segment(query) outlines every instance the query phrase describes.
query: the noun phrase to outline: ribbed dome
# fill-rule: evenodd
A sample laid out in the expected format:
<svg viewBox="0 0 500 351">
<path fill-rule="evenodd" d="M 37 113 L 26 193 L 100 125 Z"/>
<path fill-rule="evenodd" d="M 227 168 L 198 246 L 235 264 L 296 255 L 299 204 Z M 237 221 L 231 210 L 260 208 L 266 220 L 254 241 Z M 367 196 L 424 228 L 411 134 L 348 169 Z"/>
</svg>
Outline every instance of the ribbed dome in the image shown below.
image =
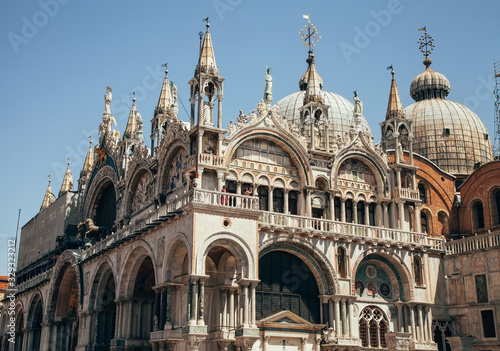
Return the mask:
<svg viewBox="0 0 500 351">
<path fill-rule="evenodd" d="M 323 98 L 324 104 L 330 106 L 328 110 L 328 119 L 330 130 L 334 131 L 335 135 L 342 135 L 345 133 L 349 132 L 350 128 L 354 123 L 353 118 L 354 107 L 352 103 L 343 97 L 332 92 L 321 90 L 321 95 Z M 291 122 L 300 125 L 301 123 L 299 110 L 303 105 L 305 91 L 300 91 L 289 95 L 277 102 L 283 115 Z M 364 117 L 362 117 L 361 121 L 362 129 L 372 134 L 368 124 Z"/>
<path fill-rule="evenodd" d="M 426 70 L 415 78 L 412 82 L 410 86 L 410 94 L 412 98 L 416 101 L 420 101 L 425 99 L 436 98 L 444 99 L 449 94 L 450 90 L 450 83 L 448 79 L 442 74 L 434 71 L 430 68 L 430 63 L 429 61 Z"/>
<path fill-rule="evenodd" d="M 488 132 L 483 123 L 475 113 L 460 103 L 438 98 L 421 100 L 405 108 L 405 114 L 408 119 L 413 121 L 413 150 L 432 161 L 443 170 L 455 175 L 466 175 L 472 172 L 476 163 L 484 163 L 493 160 L 493 154 L 492 147 Z"/>
</svg>

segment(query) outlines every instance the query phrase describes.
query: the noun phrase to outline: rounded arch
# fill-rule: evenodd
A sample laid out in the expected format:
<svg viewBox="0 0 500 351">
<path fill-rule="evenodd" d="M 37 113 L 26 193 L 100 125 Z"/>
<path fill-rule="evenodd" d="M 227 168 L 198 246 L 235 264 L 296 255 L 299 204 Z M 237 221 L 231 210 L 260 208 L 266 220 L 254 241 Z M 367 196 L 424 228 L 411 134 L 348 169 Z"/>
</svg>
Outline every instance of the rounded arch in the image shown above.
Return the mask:
<svg viewBox="0 0 500 351">
<path fill-rule="evenodd" d="M 183 150 L 186 155 L 188 155 L 188 150 L 184 141 L 180 139 L 176 139 L 178 140 L 173 141 L 167 149 L 162 157 L 159 158 L 160 169 L 158 178 L 159 184 L 157 183 L 158 193 L 164 195 L 171 189 L 167 189 L 168 183 L 168 178 L 170 167 L 176 155 Z"/>
<path fill-rule="evenodd" d="M 329 179 L 325 176 L 324 175 L 320 175 L 315 178 L 315 187 L 319 190 L 329 190 L 330 188 L 330 183 Z"/>
<path fill-rule="evenodd" d="M 259 187 L 259 185 L 268 186 L 271 184 L 271 180 L 267 174 L 259 174 L 256 178 L 256 183 Z"/>
<path fill-rule="evenodd" d="M 472 230 L 473 232 L 479 230 L 483 229 L 485 228 L 484 207 L 483 202 L 479 199 L 474 199 L 470 204 L 470 214 L 471 218 Z"/>
<path fill-rule="evenodd" d="M 58 298 L 61 293 L 61 288 L 63 280 L 67 272 L 71 273 L 71 278 L 76 279 L 79 307 L 81 309 L 83 305 L 83 274 L 80 265 L 78 264 L 80 260 L 80 256 L 78 252 L 70 250 L 65 250 L 58 259 L 53 269 L 53 273 L 51 278 L 49 292 L 47 300 L 47 307 L 46 305 L 47 312 L 45 315 L 48 320 L 46 321 L 54 321 L 56 316 L 56 310 Z"/>
<path fill-rule="evenodd" d="M 242 172 L 241 175 L 240 180 L 245 183 L 251 183 L 251 184 L 255 183 L 255 176 L 250 172 Z"/>
<path fill-rule="evenodd" d="M 433 233 L 433 221 L 431 212 L 428 209 L 424 208 L 420 211 L 421 232 L 424 233 Z"/>
<path fill-rule="evenodd" d="M 238 133 L 231 137 L 231 140 L 226 150 L 224 157 L 224 166 L 228 169 L 236 151 L 243 143 L 252 139 L 263 139 L 271 141 L 285 150 L 290 156 L 294 165 L 298 171 L 299 178 L 304 180 L 304 185 L 311 185 L 312 179 L 311 170 L 308 161 L 308 154 L 306 149 L 301 144 L 297 142 L 296 138 L 290 135 L 285 135 L 281 133 L 279 129 L 268 130 L 260 128 L 249 131 Z"/>
<path fill-rule="evenodd" d="M 115 270 L 115 267 L 109 257 L 105 257 L 103 261 L 95 272 L 90 281 L 91 283 L 89 295 L 89 300 L 88 304 L 90 308 L 96 308 L 96 302 L 100 296 L 101 298 L 106 287 L 102 285 L 111 277 L 113 280 L 115 288 L 117 285 L 117 274 Z M 116 296 L 116 290 L 113 293 L 113 301 Z"/>
<path fill-rule="evenodd" d="M 117 288 L 119 298 L 124 298 L 133 296 L 135 283 L 141 266 L 145 259 L 149 258 L 153 265 L 153 276 L 156 283 L 158 280 L 154 254 L 152 248 L 144 240 L 139 240 L 136 247 L 130 252 L 125 260 L 125 264 L 122 270 L 121 277 L 118 289 Z"/>
<path fill-rule="evenodd" d="M 27 349 L 34 351 L 38 351 L 40 349 L 41 333 L 43 318 L 43 302 L 42 295 L 39 289 L 37 289 L 37 292 L 33 295 L 29 305 L 27 320 L 26 325 L 26 329 L 29 329 L 30 331 L 28 342 L 29 344 Z"/>
<path fill-rule="evenodd" d="M 402 285 L 400 290 L 402 290 L 403 296 L 399 295 L 402 301 L 411 301 L 411 296 L 413 296 L 413 286 L 410 271 L 400 256 L 393 252 L 382 248 L 372 248 L 361 253 L 352 267 L 351 272 L 351 277 L 356 277 L 356 274 L 360 265 L 368 261 L 378 261 L 390 268 L 391 266 L 395 271 L 394 273 L 398 275 Z M 351 284 L 352 294 L 355 294 L 355 288 L 354 284 Z"/>
<path fill-rule="evenodd" d="M 207 238 L 201 245 L 195 257 L 195 274 L 204 274 L 206 270 L 205 265 L 207 256 L 211 249 L 215 247 L 220 246 L 228 250 L 235 258 L 238 271 L 242 273 L 240 278 L 245 279 L 256 279 L 256 275 L 255 266 L 256 268 L 255 258 L 250 248 L 240 237 L 233 233 L 227 232 L 219 232 L 221 233 L 216 233 Z"/>
<path fill-rule="evenodd" d="M 278 188 L 286 188 L 286 181 L 283 177 L 279 177 L 278 175 L 278 177 L 274 177 L 274 179 L 272 185 L 273 187 Z"/>
<path fill-rule="evenodd" d="M 260 244 L 259 249 L 259 258 L 260 258 L 267 253 L 274 250 L 282 250 L 293 254 L 302 259 L 314 275 L 319 289 L 320 295 L 331 295 L 340 292 L 340 288 L 338 278 L 335 270 L 331 263 L 325 255 L 310 243 L 301 238 L 279 237 L 273 237 Z"/>
<path fill-rule="evenodd" d="M 44 304 L 43 297 L 41 292 L 38 287 L 33 295 L 32 295 L 28 305 L 27 328 L 31 328 L 33 324 L 33 320 L 35 313 L 35 309 L 37 309 L 39 304 L 42 311 L 42 317 L 43 315 L 43 308 Z"/>
<path fill-rule="evenodd" d="M 125 200 L 125 214 L 130 216 L 133 212 L 137 211 L 151 199 L 154 197 L 153 182 L 154 177 L 149 168 L 149 165 L 143 161 L 140 161 L 140 163 L 136 164 L 134 169 L 126 183 Z"/>
<path fill-rule="evenodd" d="M 192 270 L 190 257 L 191 247 L 185 234 L 181 233 L 178 233 L 174 236 L 173 236 L 166 247 L 170 248 L 166 252 L 164 258 L 163 267 L 165 267 L 164 278 L 166 282 L 182 282 L 183 278 L 187 277 Z"/>
<path fill-rule="evenodd" d="M 110 166 L 106 165 L 98 171 L 93 178 L 90 186 L 87 191 L 83 208 L 83 215 L 84 219 L 91 218 L 95 216 L 94 210 L 97 200 L 103 189 L 111 184 L 115 195 L 115 205 L 117 200 L 116 196 L 117 192 L 116 185 L 118 182 L 118 177 L 114 169 Z"/>
</svg>

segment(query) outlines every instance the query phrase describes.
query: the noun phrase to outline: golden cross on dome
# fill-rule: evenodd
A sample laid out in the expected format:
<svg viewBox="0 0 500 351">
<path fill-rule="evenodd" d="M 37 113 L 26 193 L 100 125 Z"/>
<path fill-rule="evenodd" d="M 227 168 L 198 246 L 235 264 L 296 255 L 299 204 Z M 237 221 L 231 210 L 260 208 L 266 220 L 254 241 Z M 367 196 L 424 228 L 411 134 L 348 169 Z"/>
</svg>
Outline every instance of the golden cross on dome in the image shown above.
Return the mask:
<svg viewBox="0 0 500 351">
<path fill-rule="evenodd" d="M 301 29 L 299 33 L 298 33 L 301 37 L 301 39 L 305 46 L 308 46 L 310 52 L 312 52 L 312 49 L 315 45 L 321 38 L 318 34 L 318 32 L 315 26 L 310 23 L 310 19 L 309 15 L 303 15 L 303 18 L 308 20 L 308 21 L 307 25 L 304 25 L 304 29 Z"/>
<path fill-rule="evenodd" d="M 428 34 L 425 27 L 419 29 L 419 31 L 424 31 L 424 33 L 419 39 L 417 42 L 419 43 L 419 48 L 426 58 L 427 58 L 434 48 L 435 47 L 433 43 L 434 39 L 429 35 Z"/>
</svg>

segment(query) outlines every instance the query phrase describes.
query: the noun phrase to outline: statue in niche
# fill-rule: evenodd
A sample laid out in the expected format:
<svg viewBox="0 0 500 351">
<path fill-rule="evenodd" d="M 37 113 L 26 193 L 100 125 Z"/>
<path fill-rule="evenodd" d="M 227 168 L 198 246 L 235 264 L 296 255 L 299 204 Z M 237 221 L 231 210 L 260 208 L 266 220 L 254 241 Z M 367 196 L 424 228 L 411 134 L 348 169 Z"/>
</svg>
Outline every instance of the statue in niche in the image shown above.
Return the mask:
<svg viewBox="0 0 500 351">
<path fill-rule="evenodd" d="M 177 87 L 171 81 L 170 85 L 171 84 L 172 103 L 172 105 L 176 106 L 177 104 L 177 98 L 178 100 L 177 91 Z"/>
<path fill-rule="evenodd" d="M 112 98 L 112 93 L 111 95 L 112 89 L 108 86 L 107 85 L 106 90 L 107 92 L 105 96 L 105 114 L 111 114 L 111 110 L 110 109 Z"/>
<path fill-rule="evenodd" d="M 266 67 L 266 72 L 265 79 L 266 83 L 264 97 L 265 102 L 270 104 L 271 103 L 273 99 L 272 94 L 272 89 L 273 79 L 270 73 L 271 73 L 272 69 L 268 67 L 267 69 Z"/>
<path fill-rule="evenodd" d="M 142 117 L 138 111 L 136 114 L 137 129 L 136 134 L 136 138 L 140 140 L 142 140 L 143 136 L 143 122 Z"/>
</svg>

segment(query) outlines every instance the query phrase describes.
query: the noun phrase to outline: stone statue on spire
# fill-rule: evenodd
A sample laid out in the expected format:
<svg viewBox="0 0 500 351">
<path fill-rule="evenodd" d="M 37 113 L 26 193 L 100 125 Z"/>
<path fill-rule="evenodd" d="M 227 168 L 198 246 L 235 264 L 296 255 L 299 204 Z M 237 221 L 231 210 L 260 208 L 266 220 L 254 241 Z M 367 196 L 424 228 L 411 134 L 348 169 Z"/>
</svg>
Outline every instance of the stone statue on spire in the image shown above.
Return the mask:
<svg viewBox="0 0 500 351">
<path fill-rule="evenodd" d="M 108 86 L 107 85 L 106 90 L 107 92 L 105 96 L 105 110 L 104 114 L 111 115 L 111 109 L 112 93 L 111 95 L 112 89 Z"/>
<path fill-rule="evenodd" d="M 270 73 L 272 71 L 270 67 L 268 67 L 267 69 L 266 67 L 266 72 L 265 79 L 266 83 L 265 87 L 264 100 L 266 103 L 267 104 L 271 104 L 273 99 L 272 90 L 273 79 Z"/>
</svg>

